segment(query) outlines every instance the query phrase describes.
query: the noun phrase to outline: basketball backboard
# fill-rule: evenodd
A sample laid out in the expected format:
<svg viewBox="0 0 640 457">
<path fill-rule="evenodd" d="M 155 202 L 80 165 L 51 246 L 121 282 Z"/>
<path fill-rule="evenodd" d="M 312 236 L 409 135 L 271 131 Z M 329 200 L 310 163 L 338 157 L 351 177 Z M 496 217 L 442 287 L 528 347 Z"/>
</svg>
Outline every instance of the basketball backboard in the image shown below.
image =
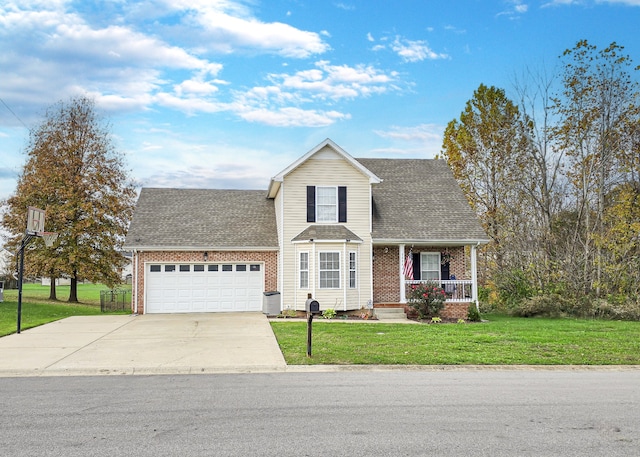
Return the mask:
<svg viewBox="0 0 640 457">
<path fill-rule="evenodd" d="M 31 235 L 35 235 L 39 233 L 44 231 L 45 217 L 45 211 L 34 207 L 28 207 L 27 224 L 26 232 Z"/>
</svg>

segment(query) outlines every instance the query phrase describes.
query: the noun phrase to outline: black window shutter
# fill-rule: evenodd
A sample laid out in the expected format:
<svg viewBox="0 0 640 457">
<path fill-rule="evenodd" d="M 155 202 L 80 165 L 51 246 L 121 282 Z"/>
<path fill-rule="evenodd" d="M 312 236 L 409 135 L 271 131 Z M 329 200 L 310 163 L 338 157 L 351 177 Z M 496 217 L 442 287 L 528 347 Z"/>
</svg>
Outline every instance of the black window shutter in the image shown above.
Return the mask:
<svg viewBox="0 0 640 457">
<path fill-rule="evenodd" d="M 413 258 L 413 279 L 416 280 L 421 280 L 421 262 L 420 264 L 421 257 L 420 253 L 414 253 L 412 254 Z"/>
<path fill-rule="evenodd" d="M 444 280 L 449 280 L 450 278 L 450 264 L 448 261 L 443 264 L 442 263 L 440 268 L 441 272 L 441 279 Z"/>
<path fill-rule="evenodd" d="M 347 223 L 347 190 L 346 186 L 338 186 L 338 222 L 343 223 Z"/>
<path fill-rule="evenodd" d="M 315 201 L 315 186 L 307 186 L 307 222 L 316 222 Z"/>
</svg>

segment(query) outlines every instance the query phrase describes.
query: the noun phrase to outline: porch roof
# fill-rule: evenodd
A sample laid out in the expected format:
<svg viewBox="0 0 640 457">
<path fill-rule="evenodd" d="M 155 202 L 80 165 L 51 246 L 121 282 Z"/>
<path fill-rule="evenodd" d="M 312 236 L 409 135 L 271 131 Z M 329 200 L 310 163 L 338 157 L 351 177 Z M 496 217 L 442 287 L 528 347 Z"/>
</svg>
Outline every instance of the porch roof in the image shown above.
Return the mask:
<svg viewBox="0 0 640 457">
<path fill-rule="evenodd" d="M 372 237 L 374 242 L 386 241 L 449 244 L 466 244 L 487 243 L 489 239 L 455 179 L 451 170 L 445 160 L 411 159 L 356 159 L 364 166 L 381 178 L 382 182 L 372 185 Z"/>
<path fill-rule="evenodd" d="M 362 239 L 350 230 L 341 225 L 311 225 L 291 240 L 294 242 L 307 241 L 339 241 L 362 242 Z"/>
</svg>

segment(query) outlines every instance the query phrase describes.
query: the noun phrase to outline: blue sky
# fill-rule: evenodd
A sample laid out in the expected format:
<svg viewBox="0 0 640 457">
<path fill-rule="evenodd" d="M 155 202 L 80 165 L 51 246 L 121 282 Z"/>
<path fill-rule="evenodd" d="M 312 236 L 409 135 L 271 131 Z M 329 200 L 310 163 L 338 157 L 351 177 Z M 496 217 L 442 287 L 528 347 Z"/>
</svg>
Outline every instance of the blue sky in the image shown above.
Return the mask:
<svg viewBox="0 0 640 457">
<path fill-rule="evenodd" d="M 0 9 L 0 199 L 11 195 L 26 158 L 24 151 L 29 129 L 41 121 L 44 110 L 53 103 L 80 94 L 91 96 L 111 124 L 115 146 L 124 153 L 132 177 L 144 187 L 246 188 L 265 189 L 270 178 L 326 138 L 330 138 L 355 157 L 407 157 L 430 158 L 439 152 L 446 123 L 458 117 L 480 82 L 512 91 L 514 77 L 528 68 L 553 70 L 559 63 L 558 55 L 582 38 L 601 48 L 615 40 L 640 65 L 640 0 L 495 0 L 491 1 L 363 0 L 171 0 L 127 1 L 3 0 Z"/>
</svg>

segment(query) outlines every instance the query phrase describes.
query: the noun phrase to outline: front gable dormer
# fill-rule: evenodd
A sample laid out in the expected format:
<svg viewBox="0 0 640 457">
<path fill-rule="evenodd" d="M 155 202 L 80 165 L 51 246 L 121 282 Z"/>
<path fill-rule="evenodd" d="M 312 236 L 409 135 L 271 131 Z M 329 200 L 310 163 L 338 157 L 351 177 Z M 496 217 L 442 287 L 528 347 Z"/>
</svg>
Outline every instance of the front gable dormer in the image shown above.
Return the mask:
<svg viewBox="0 0 640 457">
<path fill-rule="evenodd" d="M 267 197 L 274 200 L 280 245 L 279 261 L 283 279 L 278 289 L 292 296 L 297 308 L 302 307 L 309 294 L 329 307 L 345 310 L 347 305 L 361 307 L 363 297 L 370 297 L 372 293 L 370 284 L 372 251 L 371 234 L 371 186 L 383 181 L 332 141 L 327 139 L 272 178 Z"/>
<path fill-rule="evenodd" d="M 286 176 L 293 172 L 312 158 L 316 160 L 343 160 L 361 173 L 369 180 L 369 184 L 373 184 L 380 183 L 382 180 L 356 160 L 333 141 L 329 139 L 327 139 L 308 152 L 272 178 L 269 185 L 268 194 L 268 198 L 275 198 Z"/>
</svg>

